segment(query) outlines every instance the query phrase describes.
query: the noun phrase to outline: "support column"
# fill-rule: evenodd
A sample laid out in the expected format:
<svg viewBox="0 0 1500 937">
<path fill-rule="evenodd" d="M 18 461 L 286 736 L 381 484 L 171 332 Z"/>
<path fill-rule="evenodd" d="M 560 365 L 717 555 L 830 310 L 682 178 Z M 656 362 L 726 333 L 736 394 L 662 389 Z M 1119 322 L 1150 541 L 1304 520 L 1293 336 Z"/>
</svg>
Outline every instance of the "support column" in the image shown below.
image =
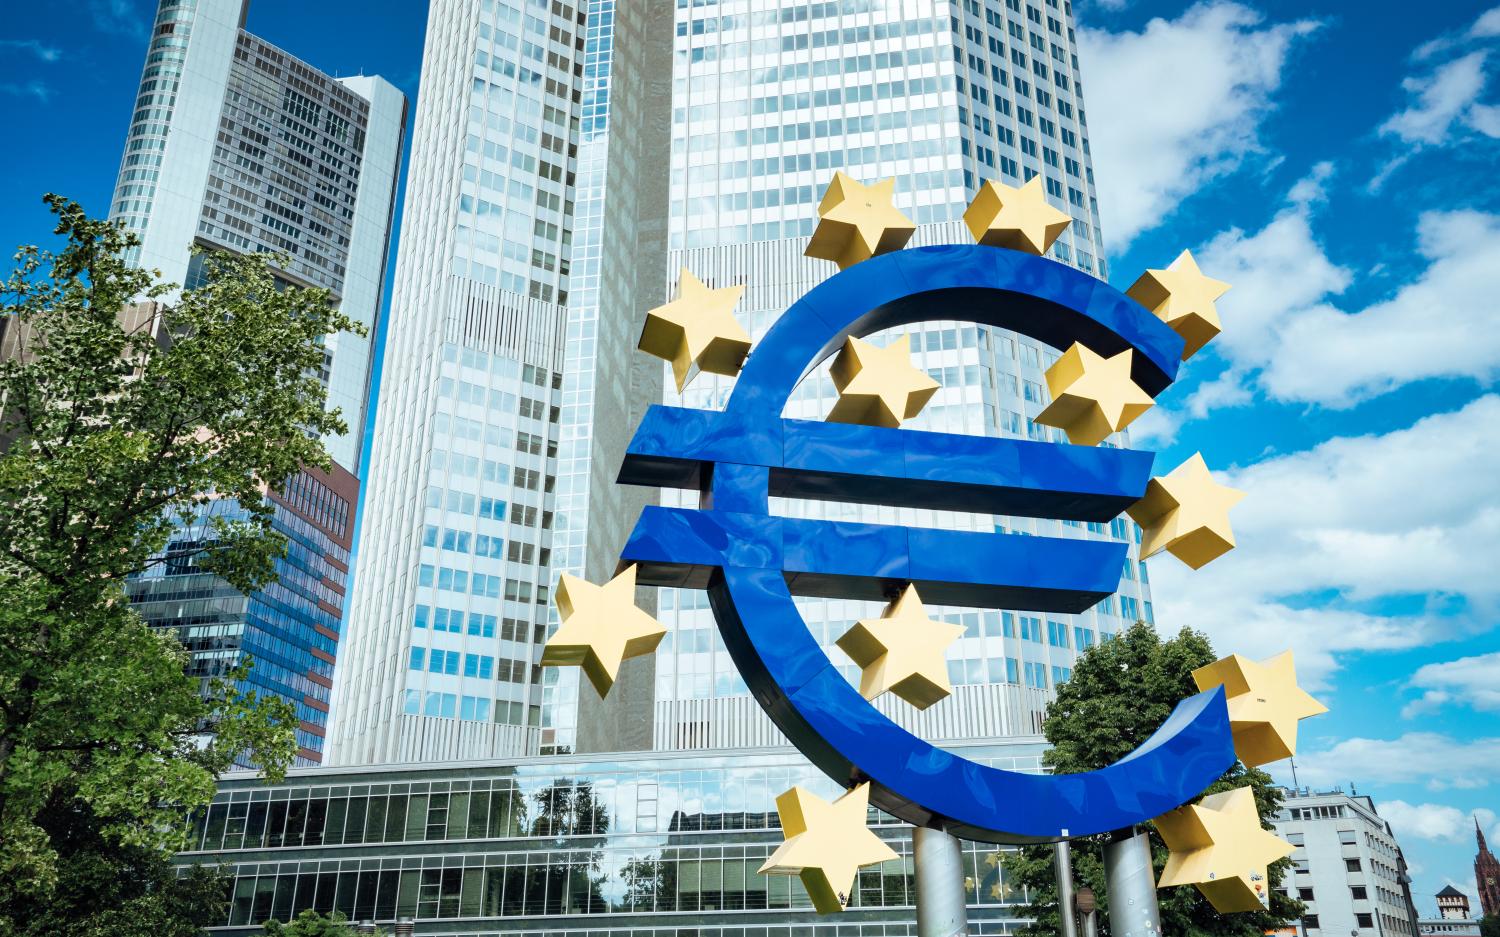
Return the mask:
<svg viewBox="0 0 1500 937">
<path fill-rule="evenodd" d="M 1054 858 L 1058 898 L 1058 905 L 1061 923 L 1060 937 L 1079 937 L 1076 916 L 1073 875 L 1071 866 L 1070 843 L 1065 839 L 1054 844 L 1055 852 Z"/>
<path fill-rule="evenodd" d="M 917 827 L 913 829 L 913 839 L 916 893 L 916 913 L 919 937 L 968 937 L 966 897 L 961 845 L 957 838 L 940 829 Z"/>
<path fill-rule="evenodd" d="M 1106 874 L 1110 929 L 1113 937 L 1161 937 L 1157 892 L 1148 833 L 1134 829 L 1121 831 L 1104 846 L 1104 862 Z"/>
</svg>

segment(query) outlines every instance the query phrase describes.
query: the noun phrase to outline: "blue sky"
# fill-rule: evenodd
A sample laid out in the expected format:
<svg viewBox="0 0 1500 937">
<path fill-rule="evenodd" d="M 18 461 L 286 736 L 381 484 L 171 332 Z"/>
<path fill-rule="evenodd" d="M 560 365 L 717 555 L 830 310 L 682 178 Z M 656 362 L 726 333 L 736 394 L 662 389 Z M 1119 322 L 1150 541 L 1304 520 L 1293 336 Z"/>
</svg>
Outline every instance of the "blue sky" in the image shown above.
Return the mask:
<svg viewBox="0 0 1500 937">
<path fill-rule="evenodd" d="M 1500 191 L 1491 183 L 1500 155 L 1500 7 L 1454 0 L 1424 5 L 1417 16 L 1409 2 L 1077 0 L 1090 136 L 1113 282 L 1122 287 L 1189 247 L 1207 273 L 1236 285 L 1220 305 L 1226 333 L 1191 361 L 1184 379 L 1137 426 L 1169 469 L 1197 450 L 1250 496 L 1235 512 L 1239 550 L 1195 574 L 1166 557 L 1151 563 L 1158 622 L 1206 629 L 1220 650 L 1264 656 L 1292 646 L 1305 679 L 1333 712 L 1304 726 L 1299 780 L 1318 787 L 1351 783 L 1376 798 L 1415 866 L 1419 909 L 1449 880 L 1472 895 L 1472 813 L 1500 843 L 1500 475 L 1489 466 L 1490 439 L 1500 428 L 1500 213 Z M 0 244 L 43 241 L 49 221 L 38 197 L 47 190 L 68 194 L 99 214 L 106 210 L 139 73 L 150 4 L 144 0 L 82 0 L 78 3 L 15 5 L 0 26 L 0 102 L 15 136 L 0 153 Z M 405 0 L 254 0 L 249 28 L 328 72 L 381 74 L 415 95 L 426 5 Z"/>
</svg>

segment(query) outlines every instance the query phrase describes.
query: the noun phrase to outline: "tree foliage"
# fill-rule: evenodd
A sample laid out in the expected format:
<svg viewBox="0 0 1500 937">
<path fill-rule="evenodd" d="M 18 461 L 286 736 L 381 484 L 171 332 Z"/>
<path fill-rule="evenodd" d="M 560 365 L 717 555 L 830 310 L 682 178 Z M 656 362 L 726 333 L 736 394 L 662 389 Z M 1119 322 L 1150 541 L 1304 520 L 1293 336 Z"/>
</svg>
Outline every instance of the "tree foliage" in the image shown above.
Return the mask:
<svg viewBox="0 0 1500 937">
<path fill-rule="evenodd" d="M 1206 637 L 1188 629 L 1165 641 L 1147 624 L 1139 622 L 1113 640 L 1093 647 L 1079 657 L 1070 680 L 1058 688 L 1056 700 L 1049 706 L 1043 729 L 1051 747 L 1043 759 L 1053 773 L 1075 773 L 1101 769 L 1133 751 L 1158 729 L 1179 701 L 1198 692 L 1190 673 L 1218 659 Z M 1159 891 L 1162 932 L 1180 937 L 1257 937 L 1300 916 L 1303 906 L 1278 891 L 1291 862 L 1285 858 L 1270 866 L 1271 908 L 1266 912 L 1221 915 L 1191 886 Z M 1020 932 L 1029 937 L 1058 934 L 1060 926 L 1052 846 L 1025 847 L 1002 860 L 1008 888 L 1025 887 L 1030 900 L 1017 914 L 1035 919 Z M 1108 899 L 1102 859 L 1103 836 L 1073 840 L 1072 851 L 1075 883 L 1091 887 L 1097 896 L 1099 932 L 1108 937 Z M 1263 826 L 1269 829 L 1283 797 L 1267 773 L 1235 763 L 1205 794 L 1252 786 Z M 1159 877 L 1169 854 L 1158 833 L 1150 831 L 1155 870 Z"/>
<path fill-rule="evenodd" d="M 1500 937 L 1500 912 L 1483 917 L 1480 922 L 1480 929 L 1481 937 Z"/>
<path fill-rule="evenodd" d="M 121 843 L 103 835 L 85 805 L 75 802 L 53 806 L 38 821 L 51 835 L 51 843 L 57 854 L 57 882 L 45 897 L 14 900 L 7 909 L 17 928 L 3 932 L 14 937 L 52 937 L 63 933 L 74 937 L 198 937 L 204 927 L 222 922 L 228 879 L 218 868 L 197 865 L 180 878 L 167 855 L 157 850 Z"/>
<path fill-rule="evenodd" d="M 148 628 L 129 606 L 123 583 L 160 563 L 174 526 L 197 517 L 208 532 L 183 556 L 247 591 L 270 582 L 285 540 L 273 530 L 266 490 L 277 490 L 303 465 L 327 466 L 319 434 L 345 431 L 340 415 L 324 411 L 325 393 L 318 379 L 322 336 L 359 327 L 333 309 L 325 291 L 279 287 L 267 256 L 208 255 L 206 285 L 180 293 L 126 262 L 138 239 L 114 223 L 90 220 L 74 202 L 47 196 L 67 245 L 55 253 L 28 246 L 15 255 L 16 268 L 0 288 L 0 331 L 8 354 L 0 364 L 0 840 L 0 931 L 29 926 L 21 916 L 51 900 L 84 872 L 66 867 L 89 841 L 96 861 L 121 861 L 120 849 L 165 855 L 181 843 L 183 814 L 211 800 L 215 775 L 247 753 L 276 777 L 294 755 L 294 714 L 289 704 L 244 691 L 243 670 L 216 681 L 204 700 L 174 636 Z M 64 817 L 95 832 L 95 840 L 72 836 L 60 825 Z"/>
</svg>

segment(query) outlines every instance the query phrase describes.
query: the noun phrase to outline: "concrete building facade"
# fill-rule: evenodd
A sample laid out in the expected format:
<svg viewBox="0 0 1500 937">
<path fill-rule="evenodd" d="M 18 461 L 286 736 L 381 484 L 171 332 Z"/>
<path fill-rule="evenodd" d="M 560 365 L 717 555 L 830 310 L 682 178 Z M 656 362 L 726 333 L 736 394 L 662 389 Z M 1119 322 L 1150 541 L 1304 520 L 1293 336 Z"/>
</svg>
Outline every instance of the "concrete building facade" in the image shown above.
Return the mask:
<svg viewBox="0 0 1500 937">
<path fill-rule="evenodd" d="M 1277 834 L 1296 848 L 1292 854 L 1293 872 L 1283 883 L 1283 891 L 1306 904 L 1306 910 L 1296 932 L 1303 937 L 1416 935 L 1418 916 L 1411 897 L 1406 862 L 1389 824 L 1379 817 L 1371 797 L 1341 791 L 1315 792 L 1305 789 L 1288 790 L 1281 811 L 1274 823 Z"/>
</svg>

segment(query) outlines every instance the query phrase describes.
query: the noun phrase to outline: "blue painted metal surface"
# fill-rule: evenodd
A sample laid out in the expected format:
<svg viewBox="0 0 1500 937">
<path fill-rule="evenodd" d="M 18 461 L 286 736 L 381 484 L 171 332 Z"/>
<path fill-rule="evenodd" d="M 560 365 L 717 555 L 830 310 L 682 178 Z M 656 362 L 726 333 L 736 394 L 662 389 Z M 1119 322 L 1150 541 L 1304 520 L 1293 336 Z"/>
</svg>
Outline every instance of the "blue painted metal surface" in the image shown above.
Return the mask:
<svg viewBox="0 0 1500 937">
<path fill-rule="evenodd" d="M 1108 284 L 1052 261 L 998 248 L 962 245 L 898 251 L 857 264 L 820 284 L 789 309 L 756 347 L 722 413 L 653 406 L 630 445 L 619 481 L 701 491 L 701 510 L 647 508 L 622 552 L 621 564 L 636 563 L 640 584 L 706 589 L 726 643 L 754 697 L 795 745 L 839 783 L 872 782 L 871 803 L 915 825 L 939 824 L 957 835 L 995 843 L 1053 840 L 1128 827 L 1191 801 L 1235 760 L 1223 689 L 1186 699 L 1152 738 L 1129 757 L 1100 771 L 1068 776 L 1029 775 L 986 767 L 933 746 L 885 718 L 840 675 L 801 620 L 792 595 L 887 599 L 911 581 L 932 604 L 1080 612 L 1115 591 L 1127 549 L 1118 543 L 771 517 L 768 497 L 778 496 L 1093 521 L 1108 521 L 1144 494 L 1154 458 L 1150 453 L 790 420 L 781 415 L 797 383 L 842 346 L 847 338 L 923 321 L 961 319 L 1012 329 L 1064 350 L 1077 341 L 1106 356 L 1133 349 L 1133 377 L 1148 393 L 1160 393 L 1175 378 L 1184 342 L 1160 320 Z"/>
</svg>

